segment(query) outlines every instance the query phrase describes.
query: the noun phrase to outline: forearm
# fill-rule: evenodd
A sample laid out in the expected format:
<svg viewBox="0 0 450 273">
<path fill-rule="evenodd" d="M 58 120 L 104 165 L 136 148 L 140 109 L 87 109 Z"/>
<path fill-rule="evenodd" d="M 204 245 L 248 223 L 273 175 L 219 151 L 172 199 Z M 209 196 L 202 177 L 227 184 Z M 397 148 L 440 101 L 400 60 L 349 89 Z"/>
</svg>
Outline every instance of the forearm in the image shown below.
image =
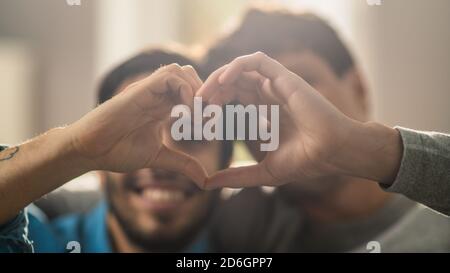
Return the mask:
<svg viewBox="0 0 450 273">
<path fill-rule="evenodd" d="M 4 223 L 11 219 L 22 209 L 30 203 L 47 193 L 62 185 L 66 182 L 90 170 L 89 165 L 78 157 L 71 144 L 66 129 L 58 128 L 50 131 L 36 138 L 21 145 L 10 148 L 0 153 L 0 224 Z"/>
</svg>

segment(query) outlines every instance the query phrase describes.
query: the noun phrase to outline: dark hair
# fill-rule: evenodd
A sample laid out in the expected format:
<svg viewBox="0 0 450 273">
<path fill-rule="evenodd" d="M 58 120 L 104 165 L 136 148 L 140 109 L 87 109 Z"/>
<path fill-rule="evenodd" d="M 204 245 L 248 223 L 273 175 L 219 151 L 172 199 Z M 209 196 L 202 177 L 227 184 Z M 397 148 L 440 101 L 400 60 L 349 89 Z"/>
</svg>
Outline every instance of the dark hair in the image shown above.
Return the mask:
<svg viewBox="0 0 450 273">
<path fill-rule="evenodd" d="M 196 63 L 183 55 L 178 53 L 169 51 L 162 49 L 153 49 L 141 53 L 127 60 L 116 67 L 104 77 L 100 85 L 97 98 L 98 103 L 102 103 L 108 100 L 114 96 L 122 84 L 127 80 L 143 74 L 151 74 L 162 66 L 173 63 L 177 63 L 182 66 L 187 65 L 191 65 L 196 69 L 200 76 L 204 75 L 201 71 Z M 233 151 L 233 143 L 230 141 L 222 141 L 221 158 L 220 160 L 221 168 L 227 167 L 230 163 Z"/>
<path fill-rule="evenodd" d="M 260 51 L 273 56 L 281 53 L 305 49 L 309 49 L 325 60 L 332 68 L 337 75 L 341 76 L 355 64 L 349 51 L 339 37 L 335 30 L 326 22 L 317 16 L 309 13 L 295 13 L 281 9 L 273 9 L 267 10 L 256 8 L 252 8 L 247 11 L 238 27 L 233 32 L 218 40 L 209 50 L 206 57 L 205 68 L 206 72 L 211 72 L 221 66 L 231 61 L 238 56 L 245 55 Z"/>
<path fill-rule="evenodd" d="M 98 103 L 102 103 L 113 97 L 119 87 L 127 80 L 143 74 L 151 74 L 162 66 L 173 63 L 177 63 L 182 66 L 187 65 L 192 65 L 197 70 L 199 69 L 195 63 L 188 58 L 178 53 L 171 52 L 163 49 L 153 49 L 138 54 L 131 58 L 120 64 L 108 73 L 106 75 L 101 82 L 98 94 Z"/>
</svg>

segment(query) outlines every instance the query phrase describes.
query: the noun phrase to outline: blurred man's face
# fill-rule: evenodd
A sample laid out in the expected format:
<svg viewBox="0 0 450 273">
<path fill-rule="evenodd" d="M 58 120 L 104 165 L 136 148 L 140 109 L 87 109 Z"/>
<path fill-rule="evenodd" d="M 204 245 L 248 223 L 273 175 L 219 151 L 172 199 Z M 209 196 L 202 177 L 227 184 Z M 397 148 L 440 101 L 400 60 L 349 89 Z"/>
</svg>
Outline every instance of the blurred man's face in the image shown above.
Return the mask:
<svg viewBox="0 0 450 273">
<path fill-rule="evenodd" d="M 102 178 L 110 208 L 110 216 L 116 222 L 127 239 L 145 251 L 159 251 L 163 252 L 176 251 L 186 246 L 205 225 L 208 214 L 217 198 L 217 192 L 207 192 L 199 190 L 193 181 L 181 174 L 158 169 L 144 169 L 131 173 L 123 173 L 101 172 Z M 218 170 L 220 166 L 221 144 L 216 141 L 206 142 L 194 141 L 183 141 L 177 142 L 173 141 L 170 135 L 170 125 L 168 121 L 163 136 L 166 145 L 197 158 L 210 174 Z"/>
</svg>

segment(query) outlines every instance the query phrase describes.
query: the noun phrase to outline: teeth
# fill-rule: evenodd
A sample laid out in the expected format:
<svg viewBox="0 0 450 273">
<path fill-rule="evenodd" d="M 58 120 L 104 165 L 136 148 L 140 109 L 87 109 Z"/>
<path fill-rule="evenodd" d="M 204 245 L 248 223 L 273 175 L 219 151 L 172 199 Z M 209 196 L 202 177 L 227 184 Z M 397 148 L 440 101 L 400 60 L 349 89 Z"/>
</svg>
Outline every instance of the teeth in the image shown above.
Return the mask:
<svg viewBox="0 0 450 273">
<path fill-rule="evenodd" d="M 181 191 L 175 190 L 152 189 L 145 189 L 143 192 L 143 196 L 151 201 L 156 202 L 178 202 L 183 200 L 184 199 L 184 195 Z"/>
</svg>

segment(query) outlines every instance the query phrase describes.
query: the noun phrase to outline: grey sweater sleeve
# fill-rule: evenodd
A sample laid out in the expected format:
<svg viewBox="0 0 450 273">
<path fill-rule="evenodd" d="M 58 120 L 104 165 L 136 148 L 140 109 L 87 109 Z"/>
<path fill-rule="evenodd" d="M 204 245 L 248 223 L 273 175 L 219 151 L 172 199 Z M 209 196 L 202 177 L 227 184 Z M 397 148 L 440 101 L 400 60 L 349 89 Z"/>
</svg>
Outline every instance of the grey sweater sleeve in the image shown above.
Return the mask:
<svg viewBox="0 0 450 273">
<path fill-rule="evenodd" d="M 402 194 L 413 200 L 423 204 L 450 217 L 450 135 L 432 132 L 421 132 L 399 127 L 395 127 L 401 134 L 404 149 L 401 164 L 396 179 L 390 187 L 382 187 L 388 191 Z"/>
</svg>

